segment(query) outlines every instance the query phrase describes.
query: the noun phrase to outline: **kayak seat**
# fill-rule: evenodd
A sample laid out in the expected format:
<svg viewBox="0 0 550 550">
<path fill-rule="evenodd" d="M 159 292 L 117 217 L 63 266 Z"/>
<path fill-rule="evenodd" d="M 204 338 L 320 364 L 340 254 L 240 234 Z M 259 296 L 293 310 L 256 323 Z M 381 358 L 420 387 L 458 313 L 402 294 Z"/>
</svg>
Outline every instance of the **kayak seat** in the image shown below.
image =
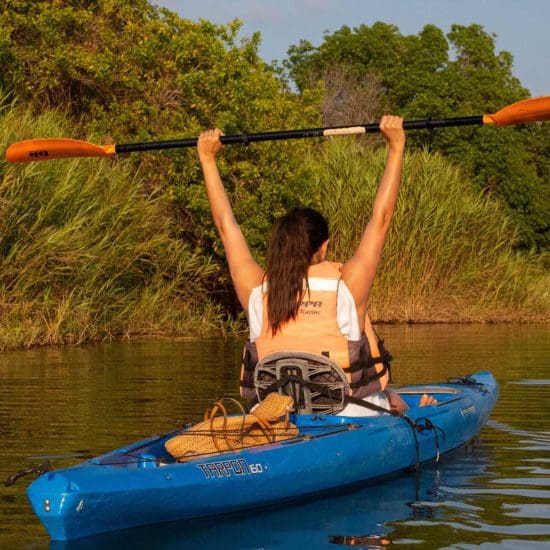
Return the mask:
<svg viewBox="0 0 550 550">
<path fill-rule="evenodd" d="M 252 411 L 247 414 L 239 402 L 230 398 L 222 398 L 212 405 L 205 413 L 203 421 L 192 426 L 185 431 L 167 440 L 164 445 L 169 454 L 179 462 L 183 462 L 193 459 L 277 442 L 296 437 L 299 429 L 289 421 L 289 414 L 293 407 L 292 398 L 276 393 L 272 393 Z M 239 410 L 240 414 L 228 414 L 226 402 L 234 404 Z"/>
<path fill-rule="evenodd" d="M 336 414 L 344 409 L 346 402 L 346 396 L 350 394 L 350 389 L 346 374 L 336 363 L 325 356 L 302 352 L 278 352 L 269 355 L 260 360 L 256 366 L 253 377 L 257 399 L 261 403 L 266 396 L 275 391 L 282 395 L 290 396 L 294 403 L 294 412 L 300 414 Z"/>
</svg>

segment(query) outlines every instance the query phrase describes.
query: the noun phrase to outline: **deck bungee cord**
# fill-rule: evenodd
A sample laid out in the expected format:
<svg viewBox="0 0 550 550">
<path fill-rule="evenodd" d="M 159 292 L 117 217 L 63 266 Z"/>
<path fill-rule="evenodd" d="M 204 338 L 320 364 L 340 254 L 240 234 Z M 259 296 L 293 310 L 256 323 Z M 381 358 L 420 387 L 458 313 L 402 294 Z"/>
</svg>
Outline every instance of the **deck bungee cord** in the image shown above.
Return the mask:
<svg viewBox="0 0 550 550">
<path fill-rule="evenodd" d="M 474 387 L 483 388 L 484 384 L 478 382 L 473 378 L 471 374 L 468 374 L 462 377 L 453 377 L 447 378 L 447 382 L 453 384 L 461 384 L 467 386 Z"/>
</svg>

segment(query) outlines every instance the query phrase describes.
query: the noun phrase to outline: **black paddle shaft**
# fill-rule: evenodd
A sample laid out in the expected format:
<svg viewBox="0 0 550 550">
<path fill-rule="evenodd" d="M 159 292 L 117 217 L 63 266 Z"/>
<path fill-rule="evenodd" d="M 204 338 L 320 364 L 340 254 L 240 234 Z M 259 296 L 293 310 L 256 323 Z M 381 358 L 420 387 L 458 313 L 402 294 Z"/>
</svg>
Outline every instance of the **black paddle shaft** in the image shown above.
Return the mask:
<svg viewBox="0 0 550 550">
<path fill-rule="evenodd" d="M 370 133 L 375 133 L 379 131 L 379 123 L 369 123 L 369 124 L 295 130 L 280 131 L 222 136 L 220 141 L 224 144 L 234 144 L 239 143 L 247 145 L 252 142 L 321 137 L 335 135 Z M 429 118 L 418 120 L 406 121 L 402 124 L 405 130 L 429 129 L 454 126 L 483 125 L 483 115 L 476 116 L 435 119 Z M 116 154 L 142 151 L 195 147 L 199 138 L 188 138 L 184 139 L 126 144 L 119 144 L 115 146 Z"/>
</svg>

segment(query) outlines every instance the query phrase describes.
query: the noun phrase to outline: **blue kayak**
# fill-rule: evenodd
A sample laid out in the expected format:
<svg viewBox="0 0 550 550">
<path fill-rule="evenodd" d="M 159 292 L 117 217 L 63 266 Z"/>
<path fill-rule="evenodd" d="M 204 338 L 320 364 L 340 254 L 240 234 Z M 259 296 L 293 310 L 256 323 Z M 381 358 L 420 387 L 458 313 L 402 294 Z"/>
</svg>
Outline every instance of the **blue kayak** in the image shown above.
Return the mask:
<svg viewBox="0 0 550 550">
<path fill-rule="evenodd" d="M 290 417 L 299 433 L 293 438 L 250 448 L 177 462 L 166 451 L 165 442 L 188 428 L 159 437 L 151 438 L 121 448 L 71 467 L 44 473 L 29 486 L 27 492 L 35 512 L 53 540 L 65 541 L 145 525 L 221 515 L 299 499 L 307 496 L 375 482 L 397 475 L 466 444 L 479 433 L 494 407 L 498 396 L 498 385 L 490 372 L 482 372 L 441 384 L 403 386 L 396 390 L 411 408 L 403 415 L 385 415 L 358 417 L 324 414 L 295 414 Z M 437 399 L 437 404 L 419 407 L 420 396 L 426 392 Z"/>
</svg>

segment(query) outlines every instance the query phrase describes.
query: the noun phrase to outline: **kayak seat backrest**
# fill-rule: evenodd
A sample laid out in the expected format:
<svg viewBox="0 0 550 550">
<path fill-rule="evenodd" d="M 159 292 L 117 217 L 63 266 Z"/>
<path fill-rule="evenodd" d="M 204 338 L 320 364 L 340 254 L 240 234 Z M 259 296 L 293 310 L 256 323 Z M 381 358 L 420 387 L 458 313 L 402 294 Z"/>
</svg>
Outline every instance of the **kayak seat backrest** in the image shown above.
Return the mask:
<svg viewBox="0 0 550 550">
<path fill-rule="evenodd" d="M 327 357 L 310 353 L 296 352 L 277 352 L 267 356 L 258 362 L 254 372 L 254 385 L 257 397 L 260 402 L 271 392 L 276 391 L 280 394 L 289 396 L 293 398 L 295 408 L 294 412 L 301 414 L 335 414 L 343 410 L 345 406 L 345 398 L 350 393 L 349 383 L 343 370 L 335 363 Z"/>
</svg>

